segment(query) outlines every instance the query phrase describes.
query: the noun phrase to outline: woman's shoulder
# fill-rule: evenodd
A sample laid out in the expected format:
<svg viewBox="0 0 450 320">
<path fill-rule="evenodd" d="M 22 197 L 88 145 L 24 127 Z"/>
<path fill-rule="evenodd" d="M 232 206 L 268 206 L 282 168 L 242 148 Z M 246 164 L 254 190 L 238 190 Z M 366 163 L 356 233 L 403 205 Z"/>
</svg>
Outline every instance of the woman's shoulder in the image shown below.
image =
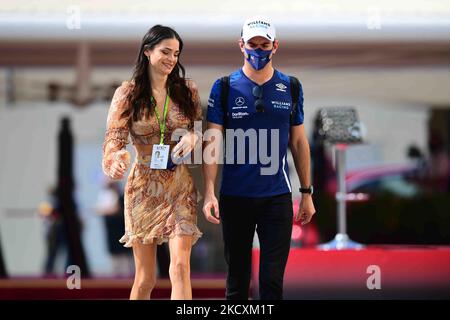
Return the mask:
<svg viewBox="0 0 450 320">
<path fill-rule="evenodd" d="M 113 95 L 111 104 L 112 108 L 111 110 L 115 111 L 120 109 L 121 110 L 129 107 L 129 101 L 132 85 L 131 81 L 122 81 L 122 82 L 116 89 L 114 95 Z"/>
<path fill-rule="evenodd" d="M 121 89 L 129 89 L 133 88 L 135 83 L 134 80 L 134 79 L 130 80 L 126 80 L 122 81 L 122 82 L 120 86 Z"/>
<path fill-rule="evenodd" d="M 119 98 L 128 97 L 134 85 L 134 80 L 123 80 L 120 85 L 116 88 L 114 96 L 117 98 Z"/>
</svg>

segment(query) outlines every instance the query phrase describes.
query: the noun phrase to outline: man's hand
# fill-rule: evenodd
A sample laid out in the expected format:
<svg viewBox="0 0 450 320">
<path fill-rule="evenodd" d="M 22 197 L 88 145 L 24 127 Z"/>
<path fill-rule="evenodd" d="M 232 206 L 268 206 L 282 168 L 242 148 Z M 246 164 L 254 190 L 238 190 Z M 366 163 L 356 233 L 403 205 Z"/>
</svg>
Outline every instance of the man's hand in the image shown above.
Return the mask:
<svg viewBox="0 0 450 320">
<path fill-rule="evenodd" d="M 295 221 L 299 221 L 300 220 L 302 225 L 304 225 L 310 222 L 312 218 L 312 217 L 315 213 L 315 210 L 311 195 L 309 194 L 302 194 L 302 196 L 299 207 L 299 211 L 296 213 L 295 217 Z"/>
<path fill-rule="evenodd" d="M 219 207 L 217 199 L 213 193 L 209 193 L 205 195 L 204 205 L 203 208 L 203 212 L 205 216 L 208 221 L 214 224 L 219 224 L 220 222 L 220 218 Z M 214 214 L 212 214 L 212 209 L 213 211 Z"/>
</svg>

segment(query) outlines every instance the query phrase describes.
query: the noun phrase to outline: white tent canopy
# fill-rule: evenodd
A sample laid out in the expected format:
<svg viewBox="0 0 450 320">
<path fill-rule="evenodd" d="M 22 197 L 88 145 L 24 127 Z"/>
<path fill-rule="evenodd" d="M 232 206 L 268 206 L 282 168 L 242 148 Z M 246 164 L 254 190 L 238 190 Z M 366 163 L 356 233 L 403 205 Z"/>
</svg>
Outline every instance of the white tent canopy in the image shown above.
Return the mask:
<svg viewBox="0 0 450 320">
<path fill-rule="evenodd" d="M 278 1 L 251 0 L 247 1 L 233 0 L 215 1 L 201 0 L 193 1 L 173 0 L 169 2 L 159 1 L 107 1 L 103 0 L 89 1 L 51 0 L 27 1 L 23 0 L 7 2 L 3 0 L 0 7 L 0 39 L 96 39 L 134 39 L 141 36 L 146 29 L 155 24 L 169 25 L 177 29 L 184 38 L 192 40 L 226 40 L 238 38 L 240 29 L 245 18 L 254 15 L 264 15 L 270 17 L 276 26 L 279 36 L 286 40 L 355 40 L 382 41 L 399 39 L 416 41 L 421 40 L 450 40 L 450 2 L 443 0 L 379 0 L 375 1 L 365 0 L 304 0 Z"/>
</svg>

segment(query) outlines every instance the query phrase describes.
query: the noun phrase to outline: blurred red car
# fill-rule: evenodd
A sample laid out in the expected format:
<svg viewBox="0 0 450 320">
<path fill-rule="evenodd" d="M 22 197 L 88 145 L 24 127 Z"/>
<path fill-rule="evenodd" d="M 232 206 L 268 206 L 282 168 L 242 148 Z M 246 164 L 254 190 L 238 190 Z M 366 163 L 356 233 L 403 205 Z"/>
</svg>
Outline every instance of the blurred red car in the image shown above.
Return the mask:
<svg viewBox="0 0 450 320">
<path fill-rule="evenodd" d="M 391 192 L 397 195 L 407 197 L 416 195 L 416 194 L 421 191 L 416 179 L 419 175 L 419 170 L 417 166 L 413 164 L 393 164 L 354 170 L 350 171 L 346 173 L 346 192 L 355 194 L 360 193 L 367 193 L 368 195 L 383 192 Z M 330 179 L 326 185 L 325 192 L 331 194 L 335 194 L 337 190 L 337 186 L 336 179 Z"/>
<path fill-rule="evenodd" d="M 346 174 L 346 180 L 347 202 L 358 201 L 369 201 L 371 196 L 381 193 L 386 192 L 405 198 L 414 197 L 425 189 L 421 186 L 419 182 L 420 171 L 416 164 L 393 164 L 348 171 Z M 291 238 L 293 246 L 313 246 L 319 244 L 320 238 L 314 219 L 311 223 L 304 226 L 294 220 L 292 234 Z M 325 190 L 318 190 L 318 192 L 324 192 L 332 195 L 336 194 L 337 188 L 336 175 L 334 178 L 329 180 L 325 186 Z M 297 198 L 293 202 L 294 210 L 294 214 L 298 211 L 299 199 Z"/>
</svg>

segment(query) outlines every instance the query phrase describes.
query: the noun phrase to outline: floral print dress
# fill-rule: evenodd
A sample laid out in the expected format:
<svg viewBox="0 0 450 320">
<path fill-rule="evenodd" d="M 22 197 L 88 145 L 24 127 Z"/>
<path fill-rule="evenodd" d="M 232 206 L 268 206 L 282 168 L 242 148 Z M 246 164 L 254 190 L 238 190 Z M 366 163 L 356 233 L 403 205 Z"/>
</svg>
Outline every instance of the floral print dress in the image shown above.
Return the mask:
<svg viewBox="0 0 450 320">
<path fill-rule="evenodd" d="M 160 244 L 177 235 L 188 235 L 193 237 L 193 245 L 202 234 L 197 227 L 197 191 L 194 185 L 192 177 L 185 164 L 177 165 L 174 170 L 156 170 L 150 168 L 150 155 L 144 155 L 141 147 L 145 145 L 151 145 L 159 143 L 160 135 L 160 129 L 155 115 L 135 121 L 129 121 L 133 113 L 127 100 L 127 96 L 134 82 L 124 81 L 121 86 L 116 89 L 108 113 L 106 134 L 104 139 L 102 164 L 103 172 L 111 178 L 111 164 L 126 152 L 129 136 L 136 151 L 136 158 L 133 163 L 125 186 L 125 233 L 119 241 L 126 247 L 131 247 L 137 241 L 143 244 L 155 243 Z M 170 101 L 166 122 L 166 132 L 163 143 L 170 145 L 171 149 L 177 143 L 170 140 L 172 134 L 177 128 L 192 130 L 191 120 L 184 116 L 178 105 Z M 188 81 L 188 85 L 192 92 L 196 109 L 196 119 L 201 121 L 202 117 L 200 101 L 197 88 L 192 81 Z"/>
</svg>

